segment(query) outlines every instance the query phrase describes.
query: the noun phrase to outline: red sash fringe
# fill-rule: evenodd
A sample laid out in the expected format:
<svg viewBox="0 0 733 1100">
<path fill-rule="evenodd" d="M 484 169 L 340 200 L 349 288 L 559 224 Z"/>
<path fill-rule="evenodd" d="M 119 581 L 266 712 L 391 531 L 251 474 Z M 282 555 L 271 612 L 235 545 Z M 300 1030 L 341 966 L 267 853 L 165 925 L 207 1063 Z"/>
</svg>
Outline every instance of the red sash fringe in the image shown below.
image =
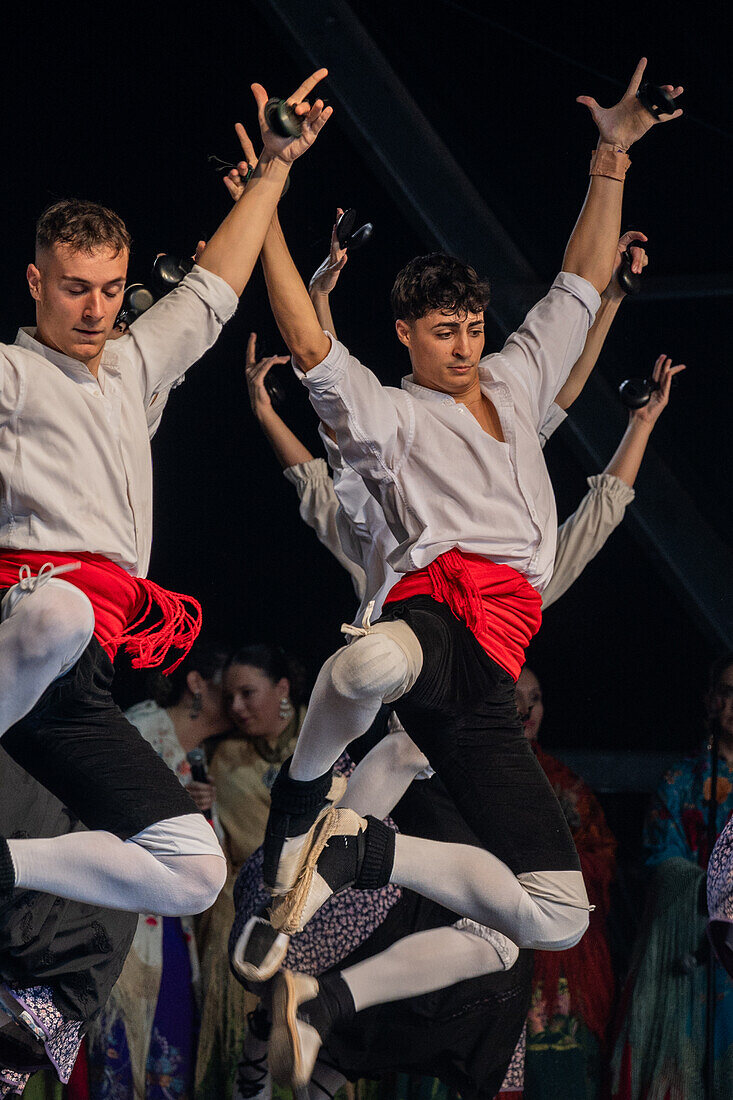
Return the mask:
<svg viewBox="0 0 733 1100">
<path fill-rule="evenodd" d="M 57 565 L 78 562 L 81 567 L 63 574 L 63 579 L 79 588 L 90 599 L 95 613 L 95 635 L 112 661 L 121 645 L 131 655 L 133 668 L 152 668 L 162 666 L 171 647 L 183 651 L 178 658 L 161 671 L 165 674 L 171 673 L 187 655 L 201 628 L 201 606 L 194 598 L 166 590 L 149 579 L 134 577 L 102 555 L 88 553 L 70 554 L 29 551 L 0 550 L 0 587 L 10 587 L 18 582 L 18 572 L 21 565 L 28 565 L 34 576 L 47 561 Z M 159 617 L 147 626 L 142 625 L 154 610 Z"/>
<path fill-rule="evenodd" d="M 539 628 L 541 620 L 541 599 L 537 592 L 521 574 L 509 566 L 497 564 L 482 556 L 464 553 L 455 548 L 441 555 L 424 569 L 407 574 L 396 583 L 385 599 L 385 604 L 426 593 L 439 602 L 447 604 L 456 616 L 463 621 L 489 656 L 516 680 L 524 663 L 526 646 Z"/>
</svg>

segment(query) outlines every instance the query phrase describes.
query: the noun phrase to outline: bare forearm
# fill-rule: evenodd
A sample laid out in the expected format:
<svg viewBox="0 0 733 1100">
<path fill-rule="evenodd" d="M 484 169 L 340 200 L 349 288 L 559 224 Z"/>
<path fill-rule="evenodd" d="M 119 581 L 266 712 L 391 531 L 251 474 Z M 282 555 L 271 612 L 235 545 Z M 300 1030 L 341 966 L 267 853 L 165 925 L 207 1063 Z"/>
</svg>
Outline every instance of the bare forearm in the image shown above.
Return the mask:
<svg viewBox="0 0 733 1100">
<path fill-rule="evenodd" d="M 258 421 L 280 465 L 285 469 L 311 461 L 313 456 L 277 413 L 270 407 L 257 414 Z"/>
<path fill-rule="evenodd" d="M 582 391 L 597 361 L 622 299 L 610 299 L 604 295 L 601 299 L 601 304 L 593 324 L 589 331 L 583 351 L 571 370 L 563 386 L 555 399 L 555 403 L 566 411 Z"/>
<path fill-rule="evenodd" d="M 324 334 L 308 292 L 290 254 L 278 218 L 274 215 L 262 248 L 261 258 L 271 307 L 280 332 L 297 365 L 305 372 L 320 363 L 328 353 L 330 346 L 329 339 Z"/>
<path fill-rule="evenodd" d="M 620 232 L 624 184 L 618 180 L 603 176 L 592 176 L 584 204 L 568 244 L 563 261 L 563 270 L 576 274 L 589 281 L 601 294 L 610 281 Z"/>
<path fill-rule="evenodd" d="M 329 332 L 337 339 L 337 335 L 330 305 L 330 296 L 311 289 L 310 296 L 321 328 Z"/>
<path fill-rule="evenodd" d="M 246 286 L 258 257 L 288 174 L 288 166 L 281 161 L 262 155 L 254 174 L 241 198 L 234 206 L 209 241 L 200 262 L 200 266 L 222 277 L 239 296 Z"/>
<path fill-rule="evenodd" d="M 632 417 L 616 451 L 603 472 L 619 478 L 631 487 L 633 487 L 641 465 L 648 443 L 651 432 L 651 426 L 636 418 Z"/>
</svg>

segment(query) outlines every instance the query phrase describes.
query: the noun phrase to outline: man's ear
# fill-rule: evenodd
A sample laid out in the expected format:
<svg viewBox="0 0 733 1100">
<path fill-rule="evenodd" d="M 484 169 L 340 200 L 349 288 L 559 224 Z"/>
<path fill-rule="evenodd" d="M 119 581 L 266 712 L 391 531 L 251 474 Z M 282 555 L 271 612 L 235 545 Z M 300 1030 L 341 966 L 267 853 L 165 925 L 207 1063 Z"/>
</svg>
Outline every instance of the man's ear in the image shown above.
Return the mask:
<svg viewBox="0 0 733 1100">
<path fill-rule="evenodd" d="M 411 326 L 405 320 L 398 319 L 395 323 L 395 330 L 399 340 L 407 347 L 410 348 L 411 338 Z"/>
<path fill-rule="evenodd" d="M 27 279 L 31 295 L 36 301 L 40 300 L 41 294 L 41 273 L 34 263 L 30 263 L 27 268 Z"/>
</svg>

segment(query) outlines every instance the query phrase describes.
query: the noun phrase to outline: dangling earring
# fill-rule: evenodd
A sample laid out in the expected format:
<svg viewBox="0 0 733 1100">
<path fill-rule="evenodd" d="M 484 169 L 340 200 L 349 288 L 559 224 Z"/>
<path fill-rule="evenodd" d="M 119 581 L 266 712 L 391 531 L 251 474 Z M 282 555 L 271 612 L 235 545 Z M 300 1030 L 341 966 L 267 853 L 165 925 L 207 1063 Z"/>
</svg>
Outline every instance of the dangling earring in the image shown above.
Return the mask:
<svg viewBox="0 0 733 1100">
<path fill-rule="evenodd" d="M 287 696 L 283 696 L 280 701 L 280 706 L 279 715 L 282 720 L 289 720 L 294 715 L 294 708 L 290 700 Z"/>
<path fill-rule="evenodd" d="M 189 717 L 194 720 L 198 718 L 202 710 L 202 694 L 198 692 L 193 693 L 193 698 L 189 713 Z"/>
</svg>

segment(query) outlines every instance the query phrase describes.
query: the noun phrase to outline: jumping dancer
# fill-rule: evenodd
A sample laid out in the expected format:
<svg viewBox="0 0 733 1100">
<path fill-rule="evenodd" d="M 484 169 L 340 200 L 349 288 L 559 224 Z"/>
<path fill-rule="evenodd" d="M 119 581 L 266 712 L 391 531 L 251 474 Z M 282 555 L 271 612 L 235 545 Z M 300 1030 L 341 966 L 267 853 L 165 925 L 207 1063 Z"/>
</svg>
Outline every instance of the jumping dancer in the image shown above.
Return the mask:
<svg viewBox="0 0 733 1100">
<path fill-rule="evenodd" d="M 417 258 L 399 274 L 393 292 L 397 334 L 410 353 L 413 372 L 401 391 L 388 389 L 322 330 L 276 224 L 267 236 L 262 255 L 273 312 L 321 420 L 335 432 L 340 452 L 377 498 L 398 544 L 389 563 L 406 575 L 389 594 L 382 619 L 327 662 L 319 676 L 295 755 L 276 780 L 264 860 L 265 881 L 280 898 L 272 917 L 284 932 L 298 930 L 332 892 L 348 884 L 371 889 L 390 881 L 415 890 L 462 915 L 497 930 L 521 946 L 560 950 L 577 942 L 587 926 L 588 905 L 576 854 L 561 810 L 521 731 L 512 692 L 527 643 L 539 625 L 540 592 L 551 576 L 556 534 L 555 503 L 539 445 L 539 427 L 581 350 L 610 274 L 617 245 L 628 148 L 656 122 L 636 97 L 645 65 L 641 61 L 621 102 L 606 111 L 585 96 L 601 135 L 592 159 L 590 189 L 565 255 L 563 272 L 503 350 L 480 363 L 488 288 L 465 264 L 441 255 Z M 430 932 L 394 944 L 383 956 L 380 983 L 360 964 L 323 982 L 286 972 L 278 977 L 271 1055 L 273 1075 L 298 1087 L 306 1081 L 323 1037 L 334 1023 L 371 1004 L 443 987 L 476 973 L 472 946 L 445 959 L 435 953 Z M 331 780 L 331 766 L 344 747 L 368 728 L 383 702 L 392 702 L 411 737 L 430 760 L 483 849 L 394 834 L 379 822 L 333 806 L 344 788 Z"/>
<path fill-rule="evenodd" d="M 310 146 L 332 111 L 317 100 L 311 109 L 305 98 L 326 73 L 319 69 L 289 99 L 304 122 L 299 138 L 280 139 L 264 123 L 265 89 L 252 86 L 263 124 L 264 155 L 243 199 L 215 232 L 201 261 L 179 287 L 134 323 L 128 334 L 108 345 L 124 289 L 130 238 L 119 216 L 93 203 L 70 201 L 54 204 L 38 222 L 35 262 L 28 267 L 28 283 L 36 304 L 37 328 L 19 332 L 15 345 L 0 348 L 0 478 L 3 488 L 0 518 L 0 583 L 5 589 L 0 612 L 0 731 L 6 751 L 93 831 L 49 838 L 0 841 L 0 895 L 20 887 L 114 908 L 177 915 L 199 912 L 215 901 L 227 869 L 215 835 L 175 777 L 113 703 L 109 693 L 115 649 L 124 643 L 139 668 L 165 664 L 168 647 L 188 650 L 198 629 L 198 606 L 145 580 L 151 540 L 151 472 L 148 433 L 158 424 L 155 403 L 214 342 L 247 283 L 292 162 Z M 158 611 L 158 620 L 150 626 L 149 609 Z"/>
</svg>

